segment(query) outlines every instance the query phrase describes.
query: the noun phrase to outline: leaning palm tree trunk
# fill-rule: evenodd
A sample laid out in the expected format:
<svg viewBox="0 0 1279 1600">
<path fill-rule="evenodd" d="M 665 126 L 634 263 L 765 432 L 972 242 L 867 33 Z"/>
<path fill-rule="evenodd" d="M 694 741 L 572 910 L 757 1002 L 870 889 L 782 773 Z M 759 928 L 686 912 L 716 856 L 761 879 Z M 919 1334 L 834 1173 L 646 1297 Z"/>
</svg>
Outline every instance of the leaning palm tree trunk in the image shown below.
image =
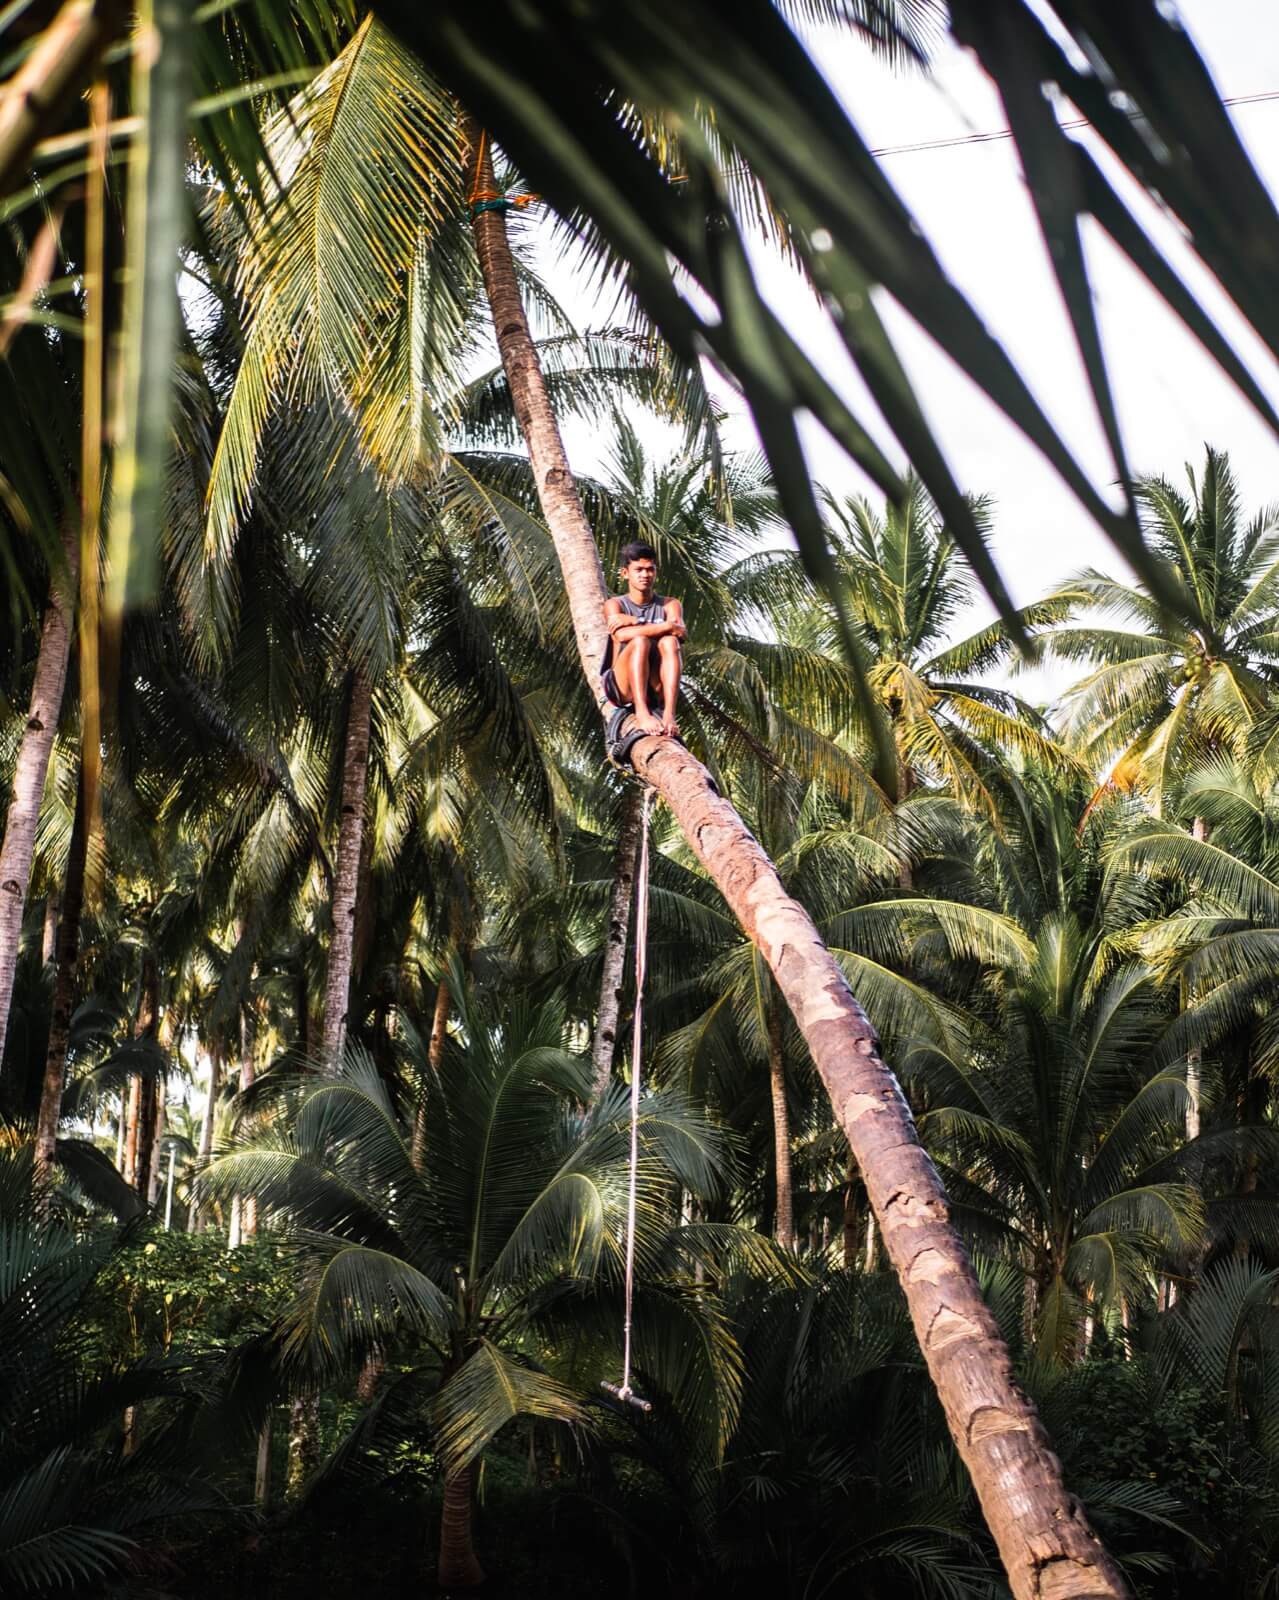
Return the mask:
<svg viewBox="0 0 1279 1600">
<path fill-rule="evenodd" d="M 354 674 L 344 747 L 341 807 L 332 907 L 332 931 L 326 975 L 322 1041 L 323 1070 L 336 1074 L 345 1036 L 353 958 L 370 734 L 372 686 L 364 670 L 357 668 Z"/>
<path fill-rule="evenodd" d="M 35 1166 L 37 1181 L 49 1174 L 55 1157 L 57 1130 L 61 1112 L 79 949 L 87 847 L 87 806 L 83 771 L 77 783 L 77 799 L 62 893 L 62 906 L 55 951 L 55 971 L 50 1026 L 46 1049 L 46 1063 L 36 1127 Z"/>
<path fill-rule="evenodd" d="M 34 852 L 37 822 L 62 703 L 71 641 L 73 577 L 65 590 L 55 573 L 44 617 L 27 719 L 18 752 L 0 856 L 0 1059 L 3 1055 L 19 949 L 20 934 Z"/>
<path fill-rule="evenodd" d="M 593 1093 L 597 1099 L 607 1088 L 612 1072 L 634 889 L 637 858 L 643 817 L 643 790 L 634 785 L 625 793 L 621 810 L 604 946 L 600 993 L 592 1051 L 593 1063 Z"/>
<path fill-rule="evenodd" d="M 1063 1486 L 1060 1467 L 1036 1412 L 1013 1378 L 1010 1357 L 949 1214 L 944 1188 L 918 1137 L 909 1108 L 879 1052 L 878 1038 L 805 910 L 786 893 L 773 865 L 698 760 L 674 741 L 651 737 L 637 744 L 634 764 L 667 803 L 694 851 L 761 952 L 798 1023 L 863 1174 L 884 1242 L 906 1297 L 919 1343 L 1017 1600 L 1112 1600 L 1129 1592 L 1118 1570 L 1092 1531 L 1079 1503 Z M 530 458 L 542 509 L 563 570 L 583 671 L 594 686 L 605 636 L 602 607 L 606 594 L 598 551 L 582 508 L 525 316 L 502 211 L 473 208 L 473 232 L 505 374 Z M 462 126 L 469 195 L 482 196 L 495 190 L 490 145 L 470 118 Z"/>
</svg>

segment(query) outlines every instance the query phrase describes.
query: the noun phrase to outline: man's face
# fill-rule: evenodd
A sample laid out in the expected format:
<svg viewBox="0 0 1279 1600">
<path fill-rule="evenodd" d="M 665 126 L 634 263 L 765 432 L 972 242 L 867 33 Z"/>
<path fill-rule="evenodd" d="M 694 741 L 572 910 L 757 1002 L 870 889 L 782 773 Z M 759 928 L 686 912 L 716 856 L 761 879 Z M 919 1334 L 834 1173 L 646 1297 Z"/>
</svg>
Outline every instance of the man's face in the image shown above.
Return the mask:
<svg viewBox="0 0 1279 1600">
<path fill-rule="evenodd" d="M 640 557 L 627 564 L 623 571 L 629 585 L 637 591 L 648 591 L 653 588 L 656 578 L 656 563 L 650 558 Z"/>
</svg>

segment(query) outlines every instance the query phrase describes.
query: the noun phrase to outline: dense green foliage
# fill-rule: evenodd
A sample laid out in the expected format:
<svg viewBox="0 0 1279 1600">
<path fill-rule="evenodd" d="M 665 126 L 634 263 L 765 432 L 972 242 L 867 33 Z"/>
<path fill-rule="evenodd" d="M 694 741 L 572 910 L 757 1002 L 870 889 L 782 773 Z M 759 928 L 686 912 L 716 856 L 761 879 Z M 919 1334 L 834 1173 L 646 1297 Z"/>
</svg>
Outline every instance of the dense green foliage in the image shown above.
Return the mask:
<svg viewBox="0 0 1279 1600">
<path fill-rule="evenodd" d="M 658 1593 L 978 1600 L 1007 1592 L 839 1127 L 768 970 L 665 815 L 654 816 L 645 1085 L 638 1120 L 634 1378 L 651 1412 L 618 1404 L 630 1139 L 625 1045 L 596 1095 L 590 1061 L 627 782 L 604 765 L 554 546 L 494 342 L 467 210 L 458 91 L 562 188 L 562 160 L 479 64 L 515 48 L 476 7 L 472 56 L 442 26 L 436 59 L 413 54 L 419 20 L 389 2 L 362 19 L 345 8 L 201 8 L 186 37 L 165 12 L 155 60 L 104 61 L 116 104 L 151 94 L 126 186 L 114 162 L 43 179 L 4 202 L 0 368 L 0 769 L 15 791 L 40 718 L 27 716 L 78 525 L 82 569 L 48 769 L 24 804 L 34 839 L 0 1073 L 0 1593 L 421 1593 L 436 1556 L 512 1595 Z M 1137 479 L 1123 516 L 1104 509 L 874 176 L 844 188 L 821 250 L 809 170 L 761 138 L 780 79 L 717 107 L 693 73 L 644 98 L 642 49 L 615 61 L 617 85 L 563 103 L 617 163 L 591 204 L 536 232 L 517 207 L 508 224 L 555 410 L 592 423 L 604 468 L 579 486 L 607 570 L 627 539 L 648 539 L 689 623 L 680 729 L 811 915 L 883 1038 L 1015 1364 L 1091 1517 L 1142 1597 L 1266 1600 L 1279 1583 L 1279 738 L 1279 521 L 1243 512 L 1223 449 L 1189 480 Z M 1139 570 L 1135 584 L 1091 571 L 971 634 L 970 601 L 1003 592 L 986 548 L 997 506 L 961 495 L 901 383 L 868 293 L 896 250 L 909 305 L 1022 421 Z M 812 280 L 922 476 L 898 477 L 758 301 L 737 225 L 763 228 Z M 797 406 L 820 413 L 891 500 L 812 494 L 793 425 Z M 579 330 L 537 275 L 548 239 L 618 292 L 619 326 Z M 727 453 L 699 362 L 713 348 L 754 399 L 768 460 Z M 803 7 L 914 59 L 936 18 L 930 5 Z M 1041 217 L 1085 351 L 1091 318 L 1072 212 Z M 1018 646 L 1086 671 L 1052 707 L 1017 694 Z M 1008 94 L 1017 77 L 976 4 L 954 4 L 952 24 Z M 1015 93 L 1006 103 L 1032 180 L 1064 154 Z M 177 338 L 157 322 L 156 238 L 186 266 Z M 764 5 L 723 47 L 799 49 L 778 8 Z M 842 125 L 811 79 L 812 107 L 783 100 L 819 147 Z M 550 76 L 601 63 L 586 29 L 543 65 Z M 1194 162 L 1165 175 L 1168 205 L 1199 215 Z M 1041 67 L 1057 50 L 1018 4 L 1002 8 Z M 1255 324 L 1267 321 L 1246 273 L 1223 273 Z M 620 248 L 629 214 L 673 224 Z M 1094 112 L 1120 142 L 1133 131 L 1113 103 Z M 187 70 L 203 96 L 185 147 Z M 673 295 L 672 267 L 706 297 Z"/>
</svg>

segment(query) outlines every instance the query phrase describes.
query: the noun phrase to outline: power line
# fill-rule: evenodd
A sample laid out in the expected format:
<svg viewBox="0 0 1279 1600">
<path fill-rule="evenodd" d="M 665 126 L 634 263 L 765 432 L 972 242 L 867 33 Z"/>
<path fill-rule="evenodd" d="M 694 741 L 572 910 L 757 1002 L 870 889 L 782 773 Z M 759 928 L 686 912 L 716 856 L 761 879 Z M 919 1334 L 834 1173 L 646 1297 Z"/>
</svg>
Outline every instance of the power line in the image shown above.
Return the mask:
<svg viewBox="0 0 1279 1600">
<path fill-rule="evenodd" d="M 1006 140 L 1013 136 L 1010 127 L 996 130 L 983 131 L 937 139 L 870 149 L 869 154 L 876 158 Z M 1279 100 L 1279 89 L 1223 98 L 1221 102 L 1223 106 L 1246 105 Z M 1063 131 L 1091 125 L 1089 119 L 1081 117 L 1058 123 Z"/>
</svg>

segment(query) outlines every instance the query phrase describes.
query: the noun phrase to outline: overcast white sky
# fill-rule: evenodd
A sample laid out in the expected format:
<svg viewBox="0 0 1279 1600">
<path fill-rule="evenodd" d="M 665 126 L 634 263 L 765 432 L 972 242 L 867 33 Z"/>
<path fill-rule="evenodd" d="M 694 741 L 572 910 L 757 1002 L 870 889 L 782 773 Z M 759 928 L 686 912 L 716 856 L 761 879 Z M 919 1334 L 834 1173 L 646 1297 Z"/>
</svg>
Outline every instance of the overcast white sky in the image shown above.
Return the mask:
<svg viewBox="0 0 1279 1600">
<path fill-rule="evenodd" d="M 884 170 L 922 224 L 942 260 L 1026 375 L 1036 395 L 1095 482 L 1111 477 L 1108 457 L 1010 140 L 883 155 Z M 1205 440 L 1229 450 L 1249 510 L 1279 497 L 1279 443 L 1197 345 L 1102 236 L 1089 239 L 1090 262 L 1126 446 L 1134 470 L 1181 475 L 1183 463 L 1200 461 Z M 886 310 L 921 399 L 963 487 L 995 497 L 996 556 L 1016 602 L 1027 601 L 1084 564 L 1121 569 L 1117 555 L 1035 451 L 902 314 Z M 894 74 L 845 38 L 816 34 L 812 50 L 870 146 L 880 148 L 999 129 L 1006 124 L 996 93 L 970 57 L 947 43 L 930 78 Z M 1207 61 L 1223 98 L 1279 90 L 1279 7 L 1274 0 L 1183 0 L 1180 14 Z M 1231 337 L 1269 394 L 1279 403 L 1279 371 L 1153 207 L 1138 196 L 1139 213 Z M 856 400 L 860 388 L 840 358 L 809 294 L 795 285 L 780 266 L 765 265 L 760 276 L 794 333 L 829 362 L 831 379 Z M 1278 101 L 1231 108 L 1236 124 L 1271 192 L 1279 191 L 1279 105 Z M 807 437 L 814 474 L 833 486 L 865 490 L 865 483 L 820 429 Z M 594 469 L 592 441 L 574 429 L 569 445 L 581 468 Z M 733 422 L 730 438 L 744 446 L 753 438 L 748 416 Z"/>
</svg>

